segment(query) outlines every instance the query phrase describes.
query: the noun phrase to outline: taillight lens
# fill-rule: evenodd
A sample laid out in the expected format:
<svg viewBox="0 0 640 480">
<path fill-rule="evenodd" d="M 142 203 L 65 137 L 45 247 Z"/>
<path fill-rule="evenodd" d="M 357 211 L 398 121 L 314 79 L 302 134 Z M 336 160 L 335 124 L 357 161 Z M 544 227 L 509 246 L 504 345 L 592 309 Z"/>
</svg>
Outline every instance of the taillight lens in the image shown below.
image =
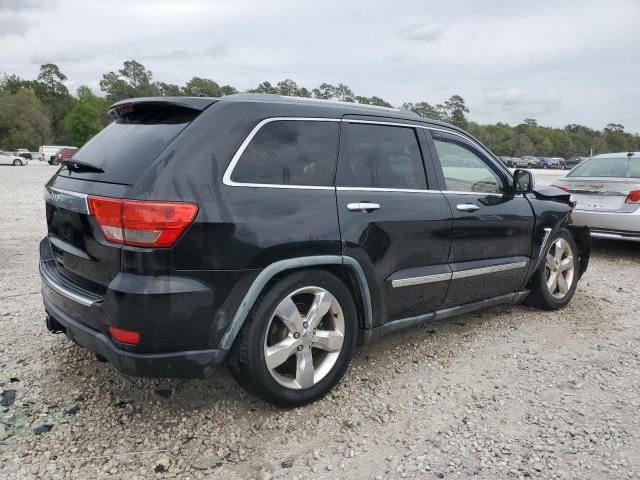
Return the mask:
<svg viewBox="0 0 640 480">
<path fill-rule="evenodd" d="M 562 190 L 566 192 L 569 192 L 569 188 L 565 186 L 559 185 L 552 184 L 554 185 L 551 185 Z"/>
<path fill-rule="evenodd" d="M 105 238 L 111 242 L 134 246 L 147 247 L 172 247 L 178 239 L 192 222 L 198 211 L 197 205 L 192 203 L 125 200 L 89 196 L 88 200 L 90 211 L 94 216 Z"/>
<path fill-rule="evenodd" d="M 112 326 L 108 327 L 109 332 L 114 339 L 121 343 L 132 345 L 138 345 L 140 342 L 140 333 L 136 331 L 122 329 Z"/>
<path fill-rule="evenodd" d="M 636 204 L 640 203 L 640 190 L 633 190 L 635 191 L 630 191 L 625 200 L 625 203 L 630 204 Z"/>
</svg>

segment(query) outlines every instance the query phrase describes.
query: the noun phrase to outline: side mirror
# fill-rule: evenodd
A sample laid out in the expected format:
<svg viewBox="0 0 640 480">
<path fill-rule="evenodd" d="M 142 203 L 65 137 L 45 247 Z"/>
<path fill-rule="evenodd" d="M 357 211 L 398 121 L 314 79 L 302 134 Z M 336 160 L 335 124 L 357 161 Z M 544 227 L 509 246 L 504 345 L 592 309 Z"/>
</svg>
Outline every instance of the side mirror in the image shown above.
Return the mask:
<svg viewBox="0 0 640 480">
<path fill-rule="evenodd" d="M 534 186 L 534 178 L 531 172 L 526 170 L 518 170 L 520 169 L 514 171 L 513 177 L 513 181 L 514 189 L 515 193 L 529 193 L 533 192 Z"/>
</svg>

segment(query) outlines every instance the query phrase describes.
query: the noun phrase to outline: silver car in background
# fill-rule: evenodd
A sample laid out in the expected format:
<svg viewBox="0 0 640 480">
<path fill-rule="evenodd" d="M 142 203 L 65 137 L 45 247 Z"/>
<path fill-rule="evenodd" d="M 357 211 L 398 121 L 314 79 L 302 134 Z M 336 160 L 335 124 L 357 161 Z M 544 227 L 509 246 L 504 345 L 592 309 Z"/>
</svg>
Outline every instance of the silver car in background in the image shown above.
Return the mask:
<svg viewBox="0 0 640 480">
<path fill-rule="evenodd" d="M 623 152 L 597 155 L 580 163 L 565 177 L 554 181 L 555 186 L 571 193 L 576 204 L 572 216 L 573 224 L 590 226 L 592 237 L 634 241 L 640 241 L 640 152 Z"/>
<path fill-rule="evenodd" d="M 28 160 L 24 158 L 14 154 L 10 152 L 0 151 L 0 165 L 4 164 L 5 165 L 22 166 L 28 164 Z"/>
</svg>

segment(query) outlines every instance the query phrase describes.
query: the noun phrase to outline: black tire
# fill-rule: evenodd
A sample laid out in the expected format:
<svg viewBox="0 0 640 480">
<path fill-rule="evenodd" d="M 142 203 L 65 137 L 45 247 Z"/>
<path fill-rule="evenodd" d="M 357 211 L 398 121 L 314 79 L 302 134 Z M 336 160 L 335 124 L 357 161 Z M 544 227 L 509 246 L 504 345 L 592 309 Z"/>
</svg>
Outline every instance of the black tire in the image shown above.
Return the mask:
<svg viewBox="0 0 640 480">
<path fill-rule="evenodd" d="M 531 292 L 524 303 L 534 307 L 547 310 L 557 310 L 566 306 L 571 300 L 575 292 L 578 281 L 578 273 L 579 263 L 577 246 L 570 232 L 565 229 L 561 229 L 554 235 L 547 240 L 542 256 L 543 260 L 533 276 L 531 283 Z M 569 245 L 571 249 L 573 260 L 573 276 L 567 292 L 562 298 L 554 297 L 547 286 L 546 269 L 546 257 L 560 238 L 564 239 Z"/>
<path fill-rule="evenodd" d="M 309 403 L 322 398 L 337 384 L 347 370 L 356 345 L 358 324 L 356 308 L 350 291 L 341 280 L 329 272 L 317 270 L 306 270 L 291 274 L 279 280 L 258 298 L 247 318 L 230 352 L 228 363 L 229 370 L 238 383 L 250 393 L 279 406 L 292 407 Z M 343 312 L 344 322 L 344 340 L 336 362 L 324 377 L 311 387 L 302 389 L 287 388 L 276 381 L 267 368 L 264 351 L 265 339 L 269 322 L 280 302 L 293 292 L 299 289 L 312 286 L 323 288 L 334 296 Z"/>
<path fill-rule="evenodd" d="M 22 161 L 18 159 L 14 159 L 13 164 L 13 166 L 21 166 L 23 165 Z"/>
</svg>

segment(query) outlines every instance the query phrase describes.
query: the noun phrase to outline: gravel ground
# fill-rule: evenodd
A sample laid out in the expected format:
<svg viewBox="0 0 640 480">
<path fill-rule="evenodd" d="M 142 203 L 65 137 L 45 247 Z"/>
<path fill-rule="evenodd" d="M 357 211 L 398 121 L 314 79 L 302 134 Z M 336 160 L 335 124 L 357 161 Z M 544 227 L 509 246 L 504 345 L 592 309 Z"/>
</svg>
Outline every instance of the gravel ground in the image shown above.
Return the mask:
<svg viewBox="0 0 640 480">
<path fill-rule="evenodd" d="M 443 321 L 360 348 L 344 381 L 326 398 L 310 406 L 292 410 L 277 409 L 247 396 L 223 369 L 210 381 L 150 380 L 124 377 L 65 339 L 46 332 L 37 271 L 37 243 L 45 233 L 42 186 L 54 168 L 35 164 L 26 168 L 0 168 L 0 394 L 0 478 L 111 478 L 115 479 L 182 478 L 268 479 L 273 478 L 428 478 L 568 478 L 591 479 L 640 478 L 640 362 L 639 349 L 640 245 L 603 242 L 595 245 L 590 269 L 582 280 L 572 303 L 564 311 L 549 313 L 512 305 Z"/>
</svg>

